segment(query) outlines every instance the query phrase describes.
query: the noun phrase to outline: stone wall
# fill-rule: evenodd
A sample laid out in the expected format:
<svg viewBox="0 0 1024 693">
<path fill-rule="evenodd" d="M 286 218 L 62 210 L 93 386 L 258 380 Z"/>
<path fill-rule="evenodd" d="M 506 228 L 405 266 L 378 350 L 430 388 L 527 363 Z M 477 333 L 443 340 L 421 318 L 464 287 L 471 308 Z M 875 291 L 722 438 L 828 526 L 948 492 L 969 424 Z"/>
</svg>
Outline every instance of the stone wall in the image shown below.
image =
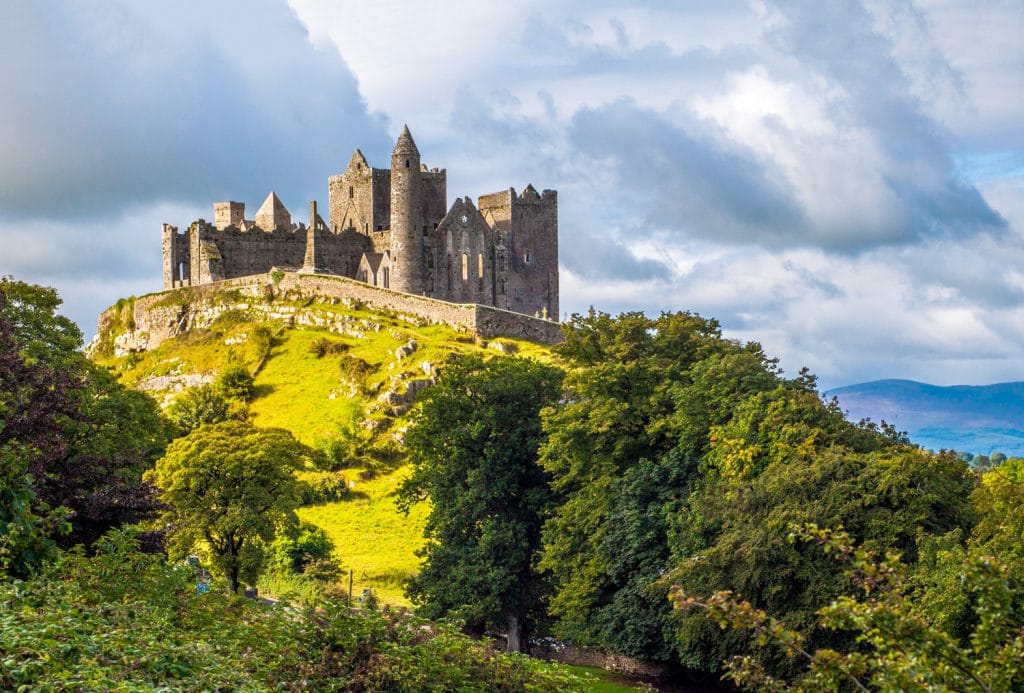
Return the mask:
<svg viewBox="0 0 1024 693">
<path fill-rule="evenodd" d="M 120 352 L 149 350 L 157 347 L 165 340 L 197 327 L 205 327 L 226 310 L 255 308 L 258 304 L 269 317 L 276 317 L 262 308 L 270 298 L 286 296 L 291 300 L 304 298 L 337 299 L 358 302 L 372 310 L 393 312 L 409 320 L 445 325 L 488 339 L 508 337 L 554 344 L 562 339 L 559 323 L 480 305 L 453 303 L 372 286 L 349 278 L 291 271 L 274 270 L 268 273 L 165 291 L 140 297 L 131 306 L 131 321 L 119 316 L 117 307 L 109 308 L 99 318 L 98 335 L 105 336 L 116 322 L 129 323 L 135 328 L 115 337 L 115 348 Z"/>
</svg>

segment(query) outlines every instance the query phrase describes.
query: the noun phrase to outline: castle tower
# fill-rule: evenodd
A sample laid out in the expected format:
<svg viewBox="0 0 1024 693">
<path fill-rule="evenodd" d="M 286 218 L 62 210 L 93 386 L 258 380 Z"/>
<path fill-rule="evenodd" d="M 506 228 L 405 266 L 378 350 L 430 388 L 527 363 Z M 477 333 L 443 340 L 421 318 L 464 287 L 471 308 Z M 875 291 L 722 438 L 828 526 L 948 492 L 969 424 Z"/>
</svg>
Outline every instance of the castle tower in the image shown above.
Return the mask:
<svg viewBox="0 0 1024 693">
<path fill-rule="evenodd" d="M 421 184 L 421 168 L 420 155 L 407 126 L 405 126 L 395 145 L 391 159 L 391 220 L 390 224 L 391 238 L 391 288 L 407 293 L 422 294 L 425 289 L 423 262 L 423 218 Z"/>
</svg>

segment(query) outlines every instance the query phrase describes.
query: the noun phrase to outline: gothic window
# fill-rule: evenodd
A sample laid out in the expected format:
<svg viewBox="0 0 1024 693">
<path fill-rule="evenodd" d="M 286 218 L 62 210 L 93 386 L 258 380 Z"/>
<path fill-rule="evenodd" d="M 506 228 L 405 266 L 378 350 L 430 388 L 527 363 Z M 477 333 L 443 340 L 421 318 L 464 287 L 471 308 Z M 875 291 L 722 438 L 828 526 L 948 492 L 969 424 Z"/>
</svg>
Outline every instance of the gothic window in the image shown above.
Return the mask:
<svg viewBox="0 0 1024 693">
<path fill-rule="evenodd" d="M 468 281 L 468 273 L 469 257 L 467 253 L 463 252 L 461 256 L 462 258 L 462 262 L 461 266 L 462 272 L 462 281 L 465 285 Z"/>
<path fill-rule="evenodd" d="M 452 290 L 452 278 L 453 274 L 452 259 L 451 254 L 448 254 L 447 259 L 446 273 L 447 277 L 447 288 L 449 292 Z"/>
<path fill-rule="evenodd" d="M 482 254 L 478 254 L 477 259 L 478 287 L 478 291 L 482 292 L 484 289 L 484 277 L 483 258 Z"/>
</svg>

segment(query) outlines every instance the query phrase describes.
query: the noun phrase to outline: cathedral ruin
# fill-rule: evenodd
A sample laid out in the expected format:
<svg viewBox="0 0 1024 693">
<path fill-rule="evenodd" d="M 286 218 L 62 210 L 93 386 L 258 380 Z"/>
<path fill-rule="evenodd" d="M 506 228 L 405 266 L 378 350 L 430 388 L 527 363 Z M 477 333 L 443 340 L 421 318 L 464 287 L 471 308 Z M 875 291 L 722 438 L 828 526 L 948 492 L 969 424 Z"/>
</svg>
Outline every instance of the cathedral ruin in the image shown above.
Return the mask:
<svg viewBox="0 0 1024 693">
<path fill-rule="evenodd" d="M 328 223 L 320 216 L 316 202 L 310 203 L 309 224 L 296 223 L 275 193 L 271 192 L 252 220 L 245 219 L 245 203 L 227 201 L 214 203 L 212 224 L 200 218 L 183 233 L 172 225 L 163 224 L 164 289 L 198 285 L 269 272 L 274 268 L 348 277 L 381 288 L 463 304 L 479 304 L 556 321 L 558 314 L 558 249 L 557 192 L 548 189 L 539 194 L 530 184 L 519 194 L 512 188 L 478 197 L 476 207 L 468 196 L 447 204 L 446 170 L 424 166 L 409 130 L 405 126 L 392 152 L 390 169 L 373 168 L 357 148 L 344 172 L 328 178 Z"/>
</svg>

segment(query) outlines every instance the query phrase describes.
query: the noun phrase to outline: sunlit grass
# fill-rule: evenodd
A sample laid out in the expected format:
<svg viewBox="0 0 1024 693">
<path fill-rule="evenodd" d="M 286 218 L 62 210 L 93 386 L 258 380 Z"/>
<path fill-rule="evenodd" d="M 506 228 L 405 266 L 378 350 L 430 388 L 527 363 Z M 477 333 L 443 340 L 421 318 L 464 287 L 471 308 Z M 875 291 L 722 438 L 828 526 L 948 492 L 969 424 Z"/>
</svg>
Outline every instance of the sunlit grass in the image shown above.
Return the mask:
<svg viewBox="0 0 1024 693">
<path fill-rule="evenodd" d="M 407 516 L 400 513 L 394 505 L 394 494 L 402 480 L 408 472 L 408 467 L 365 481 L 355 481 L 353 499 L 303 508 L 298 511 L 301 519 L 321 527 L 334 542 L 337 559 L 345 571 L 342 587 L 348 588 L 348 569 L 353 571 L 353 593 L 356 597 L 366 588 L 371 588 L 383 602 L 395 605 L 410 605 L 403 591 L 403 583 L 417 572 L 420 560 L 414 554 L 424 543 L 422 535 L 428 509 L 426 503 L 415 506 Z"/>
<path fill-rule="evenodd" d="M 311 327 L 291 327 L 281 321 L 264 321 L 262 315 L 241 310 L 228 310 L 207 329 L 197 330 L 167 341 L 153 351 L 121 357 L 107 357 L 99 361 L 121 373 L 124 383 L 132 386 L 155 376 L 199 374 L 213 378 L 230 364 L 241 364 L 254 371 L 260 359 L 248 337 L 260 324 L 275 333 L 272 350 L 255 377 L 257 395 L 249 406 L 249 416 L 257 426 L 289 429 L 300 441 L 314 446 L 365 416 L 387 417 L 387 410 L 373 414 L 379 394 L 404 379 L 427 377 L 424 361 L 439 367 L 455 354 L 472 354 L 499 357 L 497 351 L 446 325 L 421 325 L 390 314 L 374 313 L 362 308 L 327 302 L 289 306 L 350 318 L 349 328 L 358 334 L 339 334 Z M 427 511 L 425 503 L 414 508 L 407 517 L 396 510 L 393 494 L 408 468 L 399 466 L 397 471 L 386 472 L 367 480 L 360 480 L 357 469 L 345 474 L 356 483 L 351 500 L 301 508 L 300 517 L 323 528 L 335 543 L 337 559 L 346 571 L 342 586 L 348 588 L 348 569 L 354 570 L 353 591 L 357 597 L 365 587 L 373 589 L 384 604 L 408 605 L 402 589 L 405 581 L 419 569 L 415 551 L 423 545 L 422 533 Z M 501 337 L 507 351 L 549 362 L 555 357 L 547 346 Z M 340 363 L 345 355 L 361 359 L 372 367 L 360 383 L 352 383 L 342 377 Z M 344 353 L 327 353 L 318 358 L 310 347 L 320 338 L 348 345 Z M 407 423 L 400 416 L 376 435 L 391 437 Z M 414 338 L 418 344 L 414 353 L 400 360 L 394 351 Z M 158 401 L 169 401 L 172 392 L 155 392 Z"/>
</svg>

